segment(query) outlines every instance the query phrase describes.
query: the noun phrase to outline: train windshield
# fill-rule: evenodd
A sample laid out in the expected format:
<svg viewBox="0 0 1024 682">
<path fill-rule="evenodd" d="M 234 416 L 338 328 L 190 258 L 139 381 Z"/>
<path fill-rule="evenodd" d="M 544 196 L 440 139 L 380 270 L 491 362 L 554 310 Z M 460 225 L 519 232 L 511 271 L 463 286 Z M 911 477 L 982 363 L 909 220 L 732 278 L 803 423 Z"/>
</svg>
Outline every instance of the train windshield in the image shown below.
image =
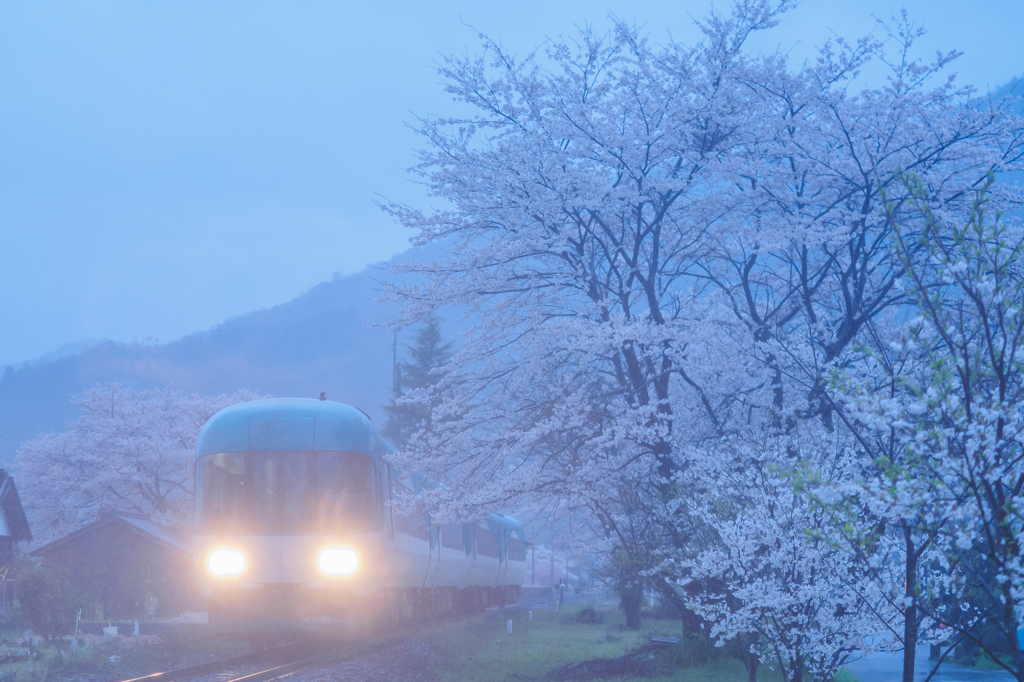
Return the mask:
<svg viewBox="0 0 1024 682">
<path fill-rule="evenodd" d="M 243 531 L 255 533 L 302 532 L 357 532 L 371 530 L 376 516 L 375 471 L 371 458 L 359 453 L 314 451 L 272 451 L 219 453 L 202 456 L 197 463 L 197 490 L 196 521 L 198 532 Z"/>
</svg>

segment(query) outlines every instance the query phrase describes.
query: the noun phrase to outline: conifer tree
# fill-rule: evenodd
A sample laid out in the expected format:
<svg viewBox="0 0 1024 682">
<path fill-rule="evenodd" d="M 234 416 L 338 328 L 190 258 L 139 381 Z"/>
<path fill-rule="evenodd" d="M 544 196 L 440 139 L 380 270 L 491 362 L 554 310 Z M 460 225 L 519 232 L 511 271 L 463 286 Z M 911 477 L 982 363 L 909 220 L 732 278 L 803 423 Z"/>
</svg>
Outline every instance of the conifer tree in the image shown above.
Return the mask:
<svg viewBox="0 0 1024 682">
<path fill-rule="evenodd" d="M 431 426 L 431 414 L 437 400 L 430 390 L 439 382 L 443 375 L 442 369 L 451 358 L 453 342 L 444 340 L 440 327 L 440 319 L 431 314 L 427 316 L 420 328 L 416 333 L 412 344 L 404 344 L 407 351 L 406 362 L 396 363 L 392 396 L 388 404 L 383 407 L 388 416 L 383 431 L 386 438 L 399 449 L 403 449 L 415 433 L 421 430 L 429 430 Z"/>
</svg>

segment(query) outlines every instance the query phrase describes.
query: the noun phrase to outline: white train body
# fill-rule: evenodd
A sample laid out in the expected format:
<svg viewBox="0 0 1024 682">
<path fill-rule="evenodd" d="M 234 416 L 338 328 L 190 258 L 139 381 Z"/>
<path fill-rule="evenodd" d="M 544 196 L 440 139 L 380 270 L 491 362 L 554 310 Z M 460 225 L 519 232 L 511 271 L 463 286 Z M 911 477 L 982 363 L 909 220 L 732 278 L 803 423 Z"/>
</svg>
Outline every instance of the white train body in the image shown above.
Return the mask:
<svg viewBox="0 0 1024 682">
<path fill-rule="evenodd" d="M 354 408 L 334 402 L 298 399 L 272 399 L 239 404 L 216 413 L 205 426 L 197 442 L 196 509 L 192 546 L 211 620 L 221 632 L 250 636 L 257 633 L 365 629 L 397 622 L 421 620 L 441 613 L 472 610 L 516 600 L 525 575 L 525 538 L 521 524 L 511 517 L 492 514 L 482 521 L 436 525 L 425 516 L 410 517 L 395 513 L 391 504 L 403 488 L 418 492 L 420 476 L 403 476 L 391 470 L 384 457 L 394 449 L 376 433 L 366 416 Z"/>
</svg>

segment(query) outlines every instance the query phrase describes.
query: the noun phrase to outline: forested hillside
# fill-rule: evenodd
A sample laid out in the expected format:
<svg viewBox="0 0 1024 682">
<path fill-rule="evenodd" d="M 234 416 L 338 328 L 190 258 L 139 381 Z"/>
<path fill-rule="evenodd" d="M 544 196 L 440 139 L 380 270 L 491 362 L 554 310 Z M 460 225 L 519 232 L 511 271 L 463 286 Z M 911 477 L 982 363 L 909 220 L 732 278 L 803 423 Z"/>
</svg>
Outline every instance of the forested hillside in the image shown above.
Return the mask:
<svg viewBox="0 0 1024 682">
<path fill-rule="evenodd" d="M 384 417 L 380 407 L 387 399 L 391 376 L 391 338 L 388 330 L 367 326 L 387 319 L 396 309 L 376 302 L 377 280 L 387 274 L 382 265 L 319 284 L 288 303 L 227 320 L 219 326 L 166 344 L 150 345 L 79 341 L 24 365 L 6 368 L 0 381 L 0 467 L 10 464 L 19 443 L 41 433 L 56 431 L 77 414 L 68 398 L 98 383 L 119 382 L 129 387 L 144 388 L 170 385 L 179 391 L 213 395 L 248 388 L 278 396 L 317 396 L 323 390 L 333 399 L 359 406 L 379 421 Z M 1024 96 L 1024 80 L 1018 78 L 993 92 L 997 100 L 1008 94 Z M 396 256 L 395 261 L 426 257 L 418 248 Z M 1017 100 L 1017 111 L 1024 109 L 1024 100 Z"/>
<path fill-rule="evenodd" d="M 335 400 L 358 406 L 379 422 L 384 415 L 380 407 L 387 400 L 391 377 L 392 344 L 390 330 L 368 326 L 387 319 L 396 308 L 374 302 L 378 279 L 387 274 L 383 267 L 371 267 L 359 273 L 319 284 L 288 303 L 230 319 L 214 328 L 167 344 L 147 345 L 106 342 L 88 346 L 86 350 L 53 359 L 48 358 L 7 369 L 0 381 L 0 466 L 10 465 L 19 443 L 45 432 L 58 431 L 77 414 L 68 398 L 99 383 L 116 382 L 138 389 L 171 385 L 177 391 L 213 395 L 249 388 L 270 395 L 317 397 L 322 390 Z"/>
</svg>

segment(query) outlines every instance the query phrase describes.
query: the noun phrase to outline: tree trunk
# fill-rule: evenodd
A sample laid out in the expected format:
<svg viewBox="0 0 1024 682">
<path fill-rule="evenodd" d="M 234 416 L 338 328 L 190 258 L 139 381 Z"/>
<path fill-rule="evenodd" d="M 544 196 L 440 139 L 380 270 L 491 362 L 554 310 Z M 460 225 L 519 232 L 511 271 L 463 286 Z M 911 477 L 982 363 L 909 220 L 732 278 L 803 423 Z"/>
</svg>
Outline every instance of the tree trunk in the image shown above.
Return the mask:
<svg viewBox="0 0 1024 682">
<path fill-rule="evenodd" d="M 1011 600 L 1007 600 L 1008 603 L 1003 606 L 1003 615 L 1005 626 L 1007 630 L 1007 638 L 1012 659 L 1011 668 L 1011 672 L 1018 681 L 1024 679 L 1024 655 L 1020 648 L 1020 639 L 1017 633 L 1017 618 L 1016 610 Z"/>
<path fill-rule="evenodd" d="M 636 630 L 640 628 L 641 622 L 641 613 L 643 594 L 642 582 L 639 586 L 627 585 L 622 591 L 620 595 L 621 605 L 626 616 L 626 628 L 632 630 Z"/>
<path fill-rule="evenodd" d="M 906 564 L 905 597 L 908 603 L 905 607 L 904 618 L 904 649 L 902 682 L 914 682 L 916 648 L 918 639 L 918 620 L 917 615 L 918 609 L 917 554 L 912 535 L 912 530 L 909 525 L 904 525 L 904 534 L 906 549 Z"/>
<path fill-rule="evenodd" d="M 749 654 L 743 657 L 743 662 L 748 674 L 748 682 L 756 682 L 757 677 L 756 672 L 760 662 L 757 656 L 753 654 Z"/>
</svg>

